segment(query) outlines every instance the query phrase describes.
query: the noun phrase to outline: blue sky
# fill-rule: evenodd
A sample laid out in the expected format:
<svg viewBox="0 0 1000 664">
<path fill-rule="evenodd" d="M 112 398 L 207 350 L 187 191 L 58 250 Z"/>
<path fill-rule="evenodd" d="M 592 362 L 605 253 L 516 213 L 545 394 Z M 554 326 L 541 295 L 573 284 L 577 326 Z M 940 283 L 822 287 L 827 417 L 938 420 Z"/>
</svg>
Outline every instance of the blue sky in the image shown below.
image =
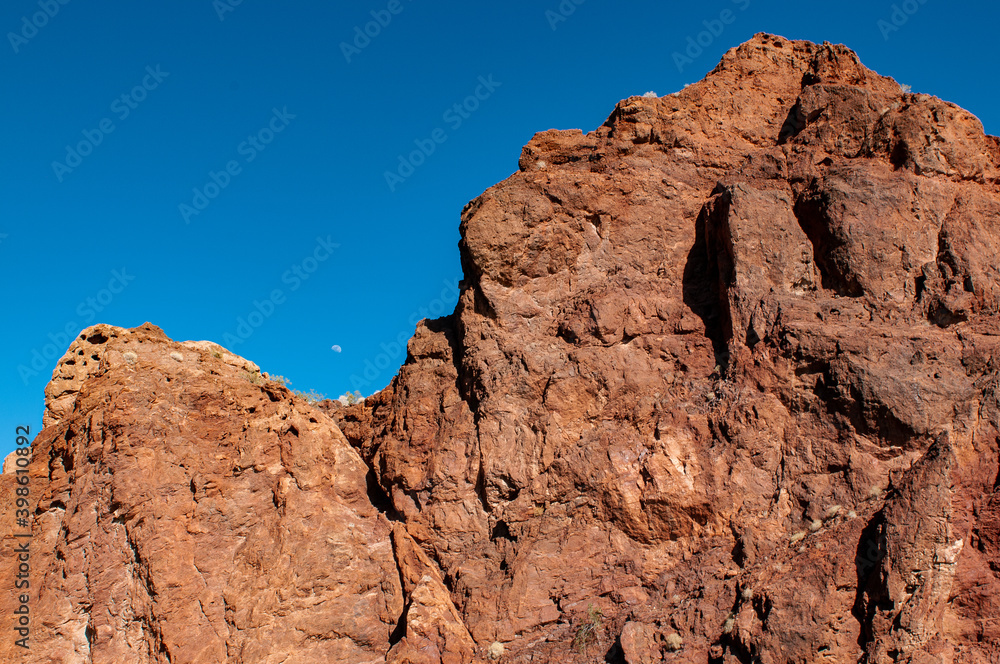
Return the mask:
<svg viewBox="0 0 1000 664">
<path fill-rule="evenodd" d="M 213 340 L 291 380 L 292 387 L 336 396 L 354 388 L 368 394 L 386 385 L 406 356 L 402 345 L 419 318 L 452 311 L 461 270 L 457 247 L 460 210 L 483 190 L 515 172 L 521 148 L 537 130 L 599 127 L 619 99 L 651 90 L 665 95 L 705 76 L 727 49 L 764 30 L 792 38 L 847 43 L 874 70 L 973 111 L 991 134 L 1000 133 L 995 37 L 1000 11 L 995 3 L 950 4 L 940 1 L 815 3 L 718 0 L 698 3 L 592 0 L 486 3 L 408 0 L 319 1 L 193 0 L 185 3 L 64 0 L 8 0 L 0 11 L 0 74 L 4 128 L 0 135 L 0 270 L 8 292 L 0 340 L 0 453 L 12 450 L 16 425 L 40 429 L 44 388 L 71 332 L 98 322 L 130 327 L 153 321 L 175 340 Z M 674 58 L 707 28 L 704 51 L 679 68 Z M 425 152 L 403 166 L 399 158 L 421 148 Z"/>
</svg>

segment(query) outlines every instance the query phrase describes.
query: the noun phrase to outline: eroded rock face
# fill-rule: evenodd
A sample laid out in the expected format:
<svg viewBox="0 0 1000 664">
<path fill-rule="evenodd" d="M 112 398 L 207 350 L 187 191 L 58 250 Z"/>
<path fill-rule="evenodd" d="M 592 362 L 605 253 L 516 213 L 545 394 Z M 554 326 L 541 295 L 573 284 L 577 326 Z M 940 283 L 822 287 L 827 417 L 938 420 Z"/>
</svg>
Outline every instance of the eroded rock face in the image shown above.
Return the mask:
<svg viewBox="0 0 1000 664">
<path fill-rule="evenodd" d="M 76 663 L 367 662 L 382 660 L 403 610 L 403 593 L 393 550 L 391 525 L 371 504 L 367 494 L 367 468 L 330 419 L 218 346 L 173 343 L 156 327 L 149 325 L 130 330 L 98 325 L 84 331 L 62 359 L 48 391 L 47 426 L 34 443 L 33 484 L 39 495 L 33 544 L 33 630 L 29 657 L 12 648 L 3 661 Z"/>
<path fill-rule="evenodd" d="M 454 315 L 422 324 L 410 343 L 408 362 L 385 392 L 336 415 L 350 441 L 362 451 L 411 536 L 436 560 L 476 644 L 503 643 L 506 661 L 594 661 L 787 662 L 998 661 L 1000 575 L 995 544 L 998 466 L 997 360 L 1000 227 L 1000 145 L 968 112 L 927 95 L 904 94 L 896 82 L 868 71 L 847 48 L 760 35 L 727 54 L 707 79 L 669 97 L 627 99 L 595 133 L 545 131 L 524 148 L 518 173 L 471 202 L 462 215 L 463 294 Z M 665 647 L 666 634 L 683 638 L 678 653 Z"/>
<path fill-rule="evenodd" d="M 35 443 L 33 486 L 45 488 L 36 512 L 37 586 L 34 662 L 370 662 L 464 664 L 472 661 L 641 663 L 1000 662 L 1000 382 L 1000 145 L 970 113 L 868 71 L 847 48 L 760 35 L 727 54 L 707 79 L 669 97 L 627 99 L 594 133 L 545 131 L 524 148 L 518 173 L 469 204 L 462 214 L 463 291 L 454 315 L 419 324 L 400 374 L 384 391 L 350 408 L 329 401 L 316 408 L 259 376 L 258 367 L 210 343 L 173 343 L 156 328 L 90 328 L 76 340 L 47 388 L 46 428 Z"/>
</svg>

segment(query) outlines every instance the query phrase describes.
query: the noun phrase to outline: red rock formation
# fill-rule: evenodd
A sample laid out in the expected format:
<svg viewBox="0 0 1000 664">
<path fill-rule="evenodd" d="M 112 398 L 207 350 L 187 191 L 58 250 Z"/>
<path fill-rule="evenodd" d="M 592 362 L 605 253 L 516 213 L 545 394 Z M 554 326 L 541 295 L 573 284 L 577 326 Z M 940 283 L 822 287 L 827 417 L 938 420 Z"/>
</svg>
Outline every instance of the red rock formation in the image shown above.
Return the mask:
<svg viewBox="0 0 1000 664">
<path fill-rule="evenodd" d="M 454 315 L 420 325 L 398 378 L 381 394 L 338 416 L 347 435 L 370 463 L 408 531 L 437 562 L 476 643 L 503 642 L 507 661 L 588 661 L 607 652 L 631 662 L 997 661 L 1000 590 L 994 533 L 998 463 L 996 381 L 1000 144 L 966 111 L 926 95 L 903 93 L 896 82 L 865 69 L 849 49 L 760 35 L 727 54 L 707 79 L 669 97 L 628 99 L 593 133 L 547 131 L 536 136 L 522 153 L 520 172 L 471 203 L 462 215 L 463 294 Z M 592 641 L 574 639 L 589 628 L 594 607 L 603 617 Z M 665 646 L 670 633 L 683 639 L 676 654 Z"/>
<path fill-rule="evenodd" d="M 419 324 L 405 365 L 387 389 L 355 406 L 313 408 L 217 345 L 172 343 L 156 328 L 90 328 L 74 343 L 47 390 L 46 428 L 35 443 L 33 483 L 45 488 L 37 509 L 36 642 L 29 659 L 0 645 L 5 662 L 415 662 L 740 662 L 1000 662 L 1000 373 L 1000 145 L 970 113 L 868 71 L 847 48 L 760 35 L 727 54 L 707 79 L 669 97 L 628 99 L 593 133 L 544 131 L 523 149 L 519 172 L 469 204 L 462 214 L 463 292 L 454 315 Z"/>
<path fill-rule="evenodd" d="M 158 328 L 148 325 L 130 331 L 103 325 L 89 328 L 73 343 L 47 389 L 46 427 L 34 443 L 33 480 L 40 493 L 35 524 L 32 609 L 35 613 L 30 656 L 7 650 L 4 661 L 76 663 L 368 662 L 382 659 L 403 608 L 403 595 L 393 549 L 390 523 L 372 506 L 367 494 L 367 468 L 328 417 L 261 376 L 255 366 L 214 345 L 172 343 Z"/>
</svg>

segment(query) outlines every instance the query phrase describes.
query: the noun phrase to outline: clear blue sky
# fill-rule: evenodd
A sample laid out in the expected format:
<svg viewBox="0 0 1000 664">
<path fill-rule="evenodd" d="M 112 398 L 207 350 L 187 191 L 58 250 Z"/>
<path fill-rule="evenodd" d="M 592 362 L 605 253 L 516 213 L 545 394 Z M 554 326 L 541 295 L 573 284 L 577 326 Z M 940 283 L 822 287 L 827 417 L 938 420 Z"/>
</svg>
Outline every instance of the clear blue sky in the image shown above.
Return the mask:
<svg viewBox="0 0 1000 664">
<path fill-rule="evenodd" d="M 12 448 L 16 424 L 40 428 L 44 387 L 56 363 L 51 339 L 98 321 L 126 327 L 153 321 L 175 340 L 213 340 L 291 380 L 295 388 L 336 396 L 355 387 L 368 394 L 386 385 L 406 356 L 392 345 L 413 332 L 415 318 L 451 310 L 455 299 L 446 287 L 461 278 L 457 241 L 460 210 L 473 197 L 515 171 L 521 148 L 535 132 L 552 128 L 592 130 L 604 121 L 619 99 L 652 90 L 663 96 L 703 77 L 726 51 L 759 31 L 849 45 L 876 71 L 967 108 L 994 134 L 1000 132 L 996 4 L 912 0 L 898 5 L 898 30 L 887 31 L 894 11 L 892 2 L 812 3 L 715 0 L 703 3 L 581 1 L 547 1 L 490 3 L 369 0 L 344 2 L 231 0 L 160 3 L 8 0 L 0 11 L 0 85 L 4 119 L 0 140 L 0 268 L 7 293 L 0 339 L 0 454 Z M 728 8 L 731 22 L 680 72 L 673 57 Z M 255 309 L 255 300 L 266 313 L 246 341 L 226 344 Z M 416 149 L 415 140 L 435 149 L 412 173 L 397 158 Z M 376 36 L 345 51 L 374 13 L 386 26 L 368 26 Z M 472 112 L 444 113 L 477 91 L 483 98 Z M 273 310 L 264 301 L 277 289 L 282 292 Z M 339 248 L 320 248 L 317 237 Z"/>
</svg>

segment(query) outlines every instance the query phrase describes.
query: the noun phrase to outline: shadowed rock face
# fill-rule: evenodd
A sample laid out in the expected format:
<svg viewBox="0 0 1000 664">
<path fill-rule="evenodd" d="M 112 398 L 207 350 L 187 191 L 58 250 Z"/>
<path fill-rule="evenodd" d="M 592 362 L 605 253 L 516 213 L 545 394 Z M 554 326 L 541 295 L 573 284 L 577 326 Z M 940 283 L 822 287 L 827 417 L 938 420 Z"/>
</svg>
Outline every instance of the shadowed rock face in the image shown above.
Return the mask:
<svg viewBox="0 0 1000 664">
<path fill-rule="evenodd" d="M 35 443 L 34 644 L 29 658 L 0 643 L 0 654 L 30 662 L 399 662 L 457 664 L 496 658 L 503 662 L 868 662 L 1000 662 L 1000 532 L 998 368 L 1000 345 L 1000 145 L 970 113 L 870 72 L 847 48 L 759 35 L 727 54 L 707 79 L 669 97 L 627 99 L 594 133 L 544 131 L 524 147 L 519 172 L 470 203 L 462 213 L 463 292 L 454 315 L 418 325 L 405 365 L 387 389 L 355 406 L 311 405 L 259 376 L 255 366 L 210 343 L 173 343 L 156 328 L 89 328 L 74 342 L 47 389 L 46 427 Z"/>
</svg>

